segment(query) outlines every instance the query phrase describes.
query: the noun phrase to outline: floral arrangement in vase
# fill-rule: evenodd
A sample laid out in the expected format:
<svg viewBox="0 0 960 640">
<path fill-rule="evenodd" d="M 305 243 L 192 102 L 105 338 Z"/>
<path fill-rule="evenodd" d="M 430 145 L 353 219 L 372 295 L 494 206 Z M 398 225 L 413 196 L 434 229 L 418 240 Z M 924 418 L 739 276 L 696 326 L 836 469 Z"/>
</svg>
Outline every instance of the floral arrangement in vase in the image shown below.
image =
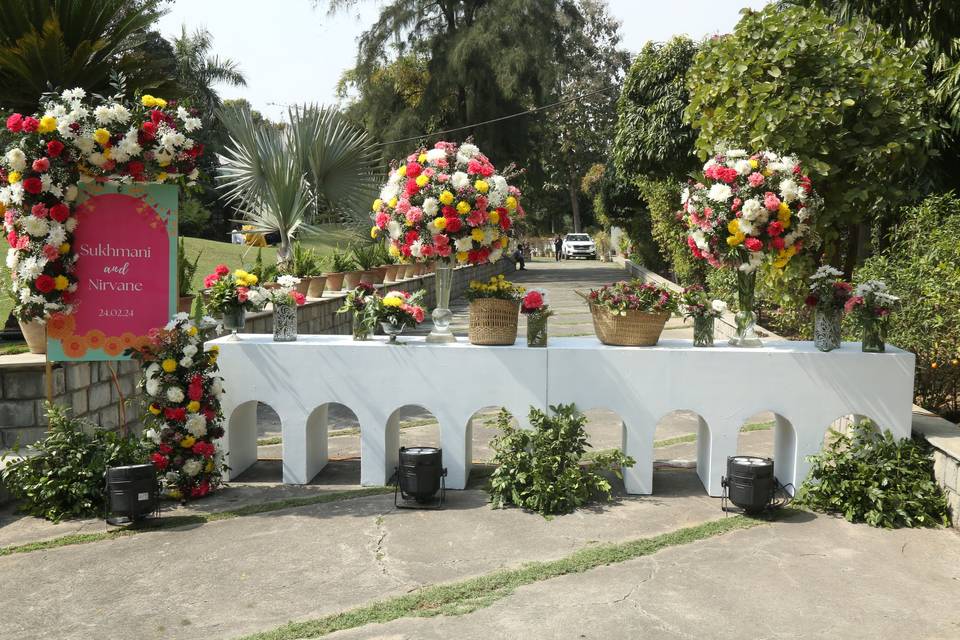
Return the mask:
<svg viewBox="0 0 960 640">
<path fill-rule="evenodd" d="M 891 313 L 896 310 L 901 299 L 890 293 L 885 283 L 879 280 L 870 280 L 856 286 L 851 297 L 846 302 L 845 309 L 857 322 L 863 330 L 862 347 L 863 352 L 885 352 L 887 326 Z"/>
<path fill-rule="evenodd" d="M 548 336 L 547 328 L 548 324 L 548 318 L 552 316 L 553 312 L 547 303 L 546 292 L 539 290 L 530 290 L 525 293 L 521 299 L 520 312 L 527 317 L 527 347 L 546 347 Z"/>
<path fill-rule="evenodd" d="M 219 486 L 225 465 L 214 441 L 223 436 L 221 401 L 223 387 L 216 362 L 218 350 L 216 345 L 205 351 L 199 330 L 185 313 L 179 313 L 162 329 L 151 331 L 149 343 L 127 352 L 145 365 L 143 378 L 139 384 L 148 403 L 148 411 L 143 419 L 145 426 L 144 437 L 151 451 L 149 458 L 156 469 L 168 496 L 183 500 L 205 496 Z"/>
<path fill-rule="evenodd" d="M 693 285 L 684 289 L 681 294 L 679 306 L 683 313 L 684 317 L 692 319 L 694 324 L 693 330 L 694 334 L 693 343 L 695 347 L 709 347 L 714 345 L 714 338 L 715 320 L 721 316 L 728 308 L 726 301 L 718 299 L 712 299 L 701 285 Z"/>
<path fill-rule="evenodd" d="M 632 281 L 622 281 L 601 287 L 589 292 L 587 299 L 591 304 L 614 315 L 625 316 L 628 311 L 635 311 L 658 314 L 669 314 L 675 312 L 678 308 L 677 298 L 671 290 L 654 284 L 634 280 Z"/>
<path fill-rule="evenodd" d="M 291 342 L 297 340 L 298 324 L 296 307 L 305 304 L 306 296 L 298 289 L 302 282 L 301 278 L 289 274 L 280 276 L 277 280 L 277 287 L 263 290 L 265 297 L 273 306 L 273 333 L 275 342 Z"/>
<path fill-rule="evenodd" d="M 301 283 L 302 279 L 298 277 L 290 275 L 282 275 L 277 278 L 277 287 L 263 290 L 265 301 L 271 303 L 275 306 L 281 305 L 290 306 L 302 306 L 306 301 L 306 296 L 298 291 L 297 288 Z M 256 284 L 257 280 L 257 276 L 244 272 L 240 272 L 240 277 L 246 274 L 248 283 L 252 278 L 252 284 Z M 236 279 L 238 275 L 236 271 L 234 275 Z"/>
<path fill-rule="evenodd" d="M 472 301 L 482 299 L 495 299 L 506 300 L 515 302 L 520 301 L 526 292 L 525 288 L 515 285 L 501 274 L 491 277 L 487 283 L 475 280 L 470 281 L 465 296 L 468 301 Z"/>
<path fill-rule="evenodd" d="M 262 308 L 268 302 L 268 296 L 265 290 L 257 286 L 258 277 L 241 269 L 231 272 L 227 265 L 219 264 L 213 272 L 205 277 L 204 284 L 206 291 L 206 308 L 221 315 L 224 328 L 235 332 L 244 327 L 245 312 Z"/>
<path fill-rule="evenodd" d="M 511 229 L 515 218 L 524 214 L 520 201 L 520 191 L 508 181 L 519 173 L 511 166 L 499 173 L 486 155 L 475 145 L 470 143 L 437 142 L 432 149 L 422 148 L 408 155 L 404 163 L 392 168 L 378 198 L 373 203 L 373 217 L 372 238 L 388 236 L 390 256 L 406 259 L 450 259 L 462 264 L 477 264 L 498 260 L 509 246 Z"/>
<path fill-rule="evenodd" d="M 820 351 L 828 351 L 839 348 L 841 343 L 841 319 L 852 293 L 852 285 L 843 280 L 843 273 L 830 265 L 823 265 L 809 278 L 810 291 L 805 300 L 805 305 L 814 310 L 814 344 Z"/>
<path fill-rule="evenodd" d="M 90 182 L 130 183 L 135 182 L 194 182 L 198 174 L 197 164 L 204 147 L 188 136 L 202 125 L 195 112 L 146 94 L 136 104 L 125 103 L 121 95 L 90 100 L 82 88 L 44 95 L 41 111 L 32 115 L 13 113 L 6 119 L 6 137 L 11 140 L 0 157 L 0 211 L 4 216 L 4 226 L 10 248 L 6 262 L 11 274 L 11 291 L 15 299 L 14 315 L 23 323 L 44 322 L 53 314 L 70 314 L 77 285 L 75 274 L 77 256 L 72 245 L 77 222 L 73 208 L 78 195 L 78 183 Z"/>
<path fill-rule="evenodd" d="M 405 291 L 391 291 L 382 297 L 376 296 L 372 300 L 373 307 L 371 312 L 388 336 L 391 343 L 396 343 L 396 338 L 404 329 L 408 325 L 415 326 L 424 321 L 425 311 L 421 304 L 425 291 L 421 290 L 412 294 Z"/>
<path fill-rule="evenodd" d="M 372 284 L 360 283 L 357 287 L 349 291 L 342 306 L 338 309 L 338 313 L 352 313 L 352 335 L 354 340 L 361 341 L 368 339 L 375 329 L 377 318 L 374 312 L 376 308 L 376 289 Z"/>
<path fill-rule="evenodd" d="M 819 203 L 810 180 L 795 157 L 767 151 L 750 154 L 740 148 L 720 151 L 704 165 L 702 177 L 688 185 L 681 197 L 682 215 L 687 231 L 687 241 L 693 255 L 716 268 L 736 268 L 739 310 L 737 316 L 737 336 L 730 341 L 736 346 L 759 346 L 753 312 L 756 271 L 766 260 L 774 269 L 782 269 L 806 246 L 816 241 L 812 226 Z"/>
</svg>

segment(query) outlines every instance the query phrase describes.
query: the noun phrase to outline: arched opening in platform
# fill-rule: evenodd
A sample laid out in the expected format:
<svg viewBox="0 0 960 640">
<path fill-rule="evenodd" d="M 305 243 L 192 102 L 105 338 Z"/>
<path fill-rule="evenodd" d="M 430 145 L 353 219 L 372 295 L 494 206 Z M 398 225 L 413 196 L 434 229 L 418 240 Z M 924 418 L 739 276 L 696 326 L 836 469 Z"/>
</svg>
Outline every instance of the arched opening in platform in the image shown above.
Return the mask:
<svg viewBox="0 0 960 640">
<path fill-rule="evenodd" d="M 618 450 L 623 452 L 625 448 L 624 419 L 615 411 L 600 407 L 595 407 L 584 410 L 579 407 L 586 419 L 585 430 L 587 437 L 588 447 L 586 457 L 591 458 L 600 453 Z"/>
<path fill-rule="evenodd" d="M 774 440 L 776 436 L 776 428 L 778 417 L 773 411 L 763 411 L 750 416 L 740 426 L 737 441 L 737 455 L 774 458 Z"/>
<path fill-rule="evenodd" d="M 441 447 L 441 435 L 439 421 L 430 410 L 418 405 L 406 405 L 395 410 L 391 416 L 389 423 L 395 423 L 399 434 L 399 447 L 416 447 L 420 446 Z"/>
<path fill-rule="evenodd" d="M 469 480 L 472 486 L 481 486 L 492 473 L 495 467 L 493 463 L 496 453 L 494 446 L 494 440 L 503 433 L 499 425 L 502 407 L 494 406 L 479 408 L 470 418 L 465 426 L 466 430 L 466 442 L 468 446 L 465 456 L 469 458 L 472 464 L 472 468 Z M 522 423 L 519 417 L 525 420 L 526 416 L 516 416 L 511 413 L 507 419 L 509 424 L 515 428 L 519 428 Z"/>
<path fill-rule="evenodd" d="M 673 487 L 676 492 L 702 493 L 709 469 L 711 439 L 709 425 L 697 412 L 687 409 L 678 409 L 661 416 L 656 424 L 652 445 L 653 451 L 654 479 L 657 484 L 657 493 L 662 493 L 665 487 Z"/>
<path fill-rule="evenodd" d="M 229 417 L 228 426 L 229 442 L 224 443 L 224 448 L 229 454 L 229 465 L 232 469 L 231 482 L 248 483 L 282 483 L 282 425 L 279 415 L 268 403 L 252 400 L 237 406 Z"/>
<path fill-rule="evenodd" d="M 351 408 L 337 402 L 330 402 L 316 407 L 307 418 L 307 430 L 308 446 L 313 456 L 318 456 L 325 464 L 309 483 L 318 485 L 359 485 L 361 476 L 360 459 L 361 455 L 360 436 L 360 424 L 357 416 Z"/>
</svg>

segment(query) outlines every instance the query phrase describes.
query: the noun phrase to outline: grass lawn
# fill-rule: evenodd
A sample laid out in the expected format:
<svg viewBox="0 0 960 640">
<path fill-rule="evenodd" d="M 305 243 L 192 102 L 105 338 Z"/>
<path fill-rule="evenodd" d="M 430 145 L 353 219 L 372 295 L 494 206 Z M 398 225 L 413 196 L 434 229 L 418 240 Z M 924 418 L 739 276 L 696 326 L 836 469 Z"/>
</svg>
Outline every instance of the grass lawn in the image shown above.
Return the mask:
<svg viewBox="0 0 960 640">
<path fill-rule="evenodd" d="M 251 268 L 256 259 L 258 248 L 198 238 L 185 237 L 184 242 L 187 255 L 191 261 L 201 252 L 198 268 L 192 284 L 195 291 L 202 286 L 203 278 L 214 270 L 216 265 L 223 263 L 232 268 Z M 340 225 L 320 225 L 321 233 L 315 236 L 303 236 L 302 245 L 313 249 L 323 256 L 328 255 L 337 247 L 345 248 L 349 244 L 363 239 L 360 230 Z M 7 294 L 0 297 L 0 319 L 6 319 L 13 307 L 13 302 Z M 266 246 L 262 250 L 263 262 L 268 263 L 276 260 L 276 248 Z M 4 269 L 1 279 L 4 293 L 9 291 L 9 279 Z M 365 226 L 361 232 L 367 232 Z"/>
</svg>

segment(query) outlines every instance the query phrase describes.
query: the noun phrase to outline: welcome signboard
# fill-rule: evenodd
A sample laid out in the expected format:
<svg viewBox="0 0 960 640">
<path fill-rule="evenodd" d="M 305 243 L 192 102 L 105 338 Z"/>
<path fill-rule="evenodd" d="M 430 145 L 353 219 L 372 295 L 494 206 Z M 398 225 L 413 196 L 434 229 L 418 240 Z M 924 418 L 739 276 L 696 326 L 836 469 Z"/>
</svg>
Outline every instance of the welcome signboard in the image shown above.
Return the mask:
<svg viewBox="0 0 960 640">
<path fill-rule="evenodd" d="M 50 318 L 47 325 L 48 357 L 51 361 L 92 360 L 121 360 L 125 349 L 144 343 L 151 329 L 164 326 L 176 311 L 177 221 L 178 190 L 177 186 L 154 184 L 110 185 L 87 184 L 82 186 L 75 210 L 78 223 L 74 236 L 74 249 L 78 256 L 77 268 L 78 288 L 74 297 L 74 312 L 68 315 L 59 314 Z"/>
</svg>

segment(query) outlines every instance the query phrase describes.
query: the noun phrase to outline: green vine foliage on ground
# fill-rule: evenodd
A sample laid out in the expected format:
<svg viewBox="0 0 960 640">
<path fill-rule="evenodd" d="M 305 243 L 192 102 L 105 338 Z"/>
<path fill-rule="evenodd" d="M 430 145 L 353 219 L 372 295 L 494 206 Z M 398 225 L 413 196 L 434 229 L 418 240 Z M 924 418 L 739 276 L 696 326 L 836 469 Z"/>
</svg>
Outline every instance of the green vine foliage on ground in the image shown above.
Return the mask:
<svg viewBox="0 0 960 640">
<path fill-rule="evenodd" d="M 0 479 L 13 497 L 21 501 L 17 508 L 21 511 L 56 522 L 65 518 L 98 516 L 103 514 L 105 481 L 104 474 L 108 467 L 144 463 L 147 454 L 138 438 L 103 429 L 87 421 L 70 417 L 66 408 L 47 404 L 49 428 L 46 438 L 30 446 L 36 453 L 6 467 L 0 474 Z"/>
<path fill-rule="evenodd" d="M 812 467 L 809 475 L 797 494 L 798 503 L 816 511 L 839 514 L 851 522 L 864 522 L 872 526 L 889 528 L 944 525 L 948 523 L 946 498 L 934 479 L 929 444 L 908 439 L 895 440 L 889 431 L 878 433 L 870 421 L 862 421 L 853 427 L 852 435 L 831 431 L 830 441 L 821 453 L 811 457 Z"/>
<path fill-rule="evenodd" d="M 887 341 L 916 354 L 915 394 L 917 403 L 954 421 L 960 420 L 960 408 L 957 395 L 960 390 L 960 198 L 953 194 L 932 195 L 918 205 L 907 210 L 889 245 L 882 254 L 869 258 L 856 273 L 856 280 L 860 282 L 871 279 L 883 280 L 901 300 L 901 308 L 891 316 Z M 852 337 L 859 340 L 859 332 L 851 328 Z"/>
<path fill-rule="evenodd" d="M 503 409 L 496 420 L 500 433 L 492 442 L 495 469 L 491 477 L 490 493 L 493 506 L 499 508 L 512 505 L 545 515 L 569 513 L 593 501 L 609 501 L 611 494 L 611 484 L 601 472 L 605 471 L 621 477 L 622 466 L 631 466 L 636 462 L 619 451 L 603 452 L 592 457 L 589 465 L 581 464 L 589 445 L 585 429 L 586 417 L 571 404 L 550 407 L 552 416 L 532 407 L 529 417 L 533 429 L 529 430 L 514 427 L 510 413 Z"/>
</svg>

